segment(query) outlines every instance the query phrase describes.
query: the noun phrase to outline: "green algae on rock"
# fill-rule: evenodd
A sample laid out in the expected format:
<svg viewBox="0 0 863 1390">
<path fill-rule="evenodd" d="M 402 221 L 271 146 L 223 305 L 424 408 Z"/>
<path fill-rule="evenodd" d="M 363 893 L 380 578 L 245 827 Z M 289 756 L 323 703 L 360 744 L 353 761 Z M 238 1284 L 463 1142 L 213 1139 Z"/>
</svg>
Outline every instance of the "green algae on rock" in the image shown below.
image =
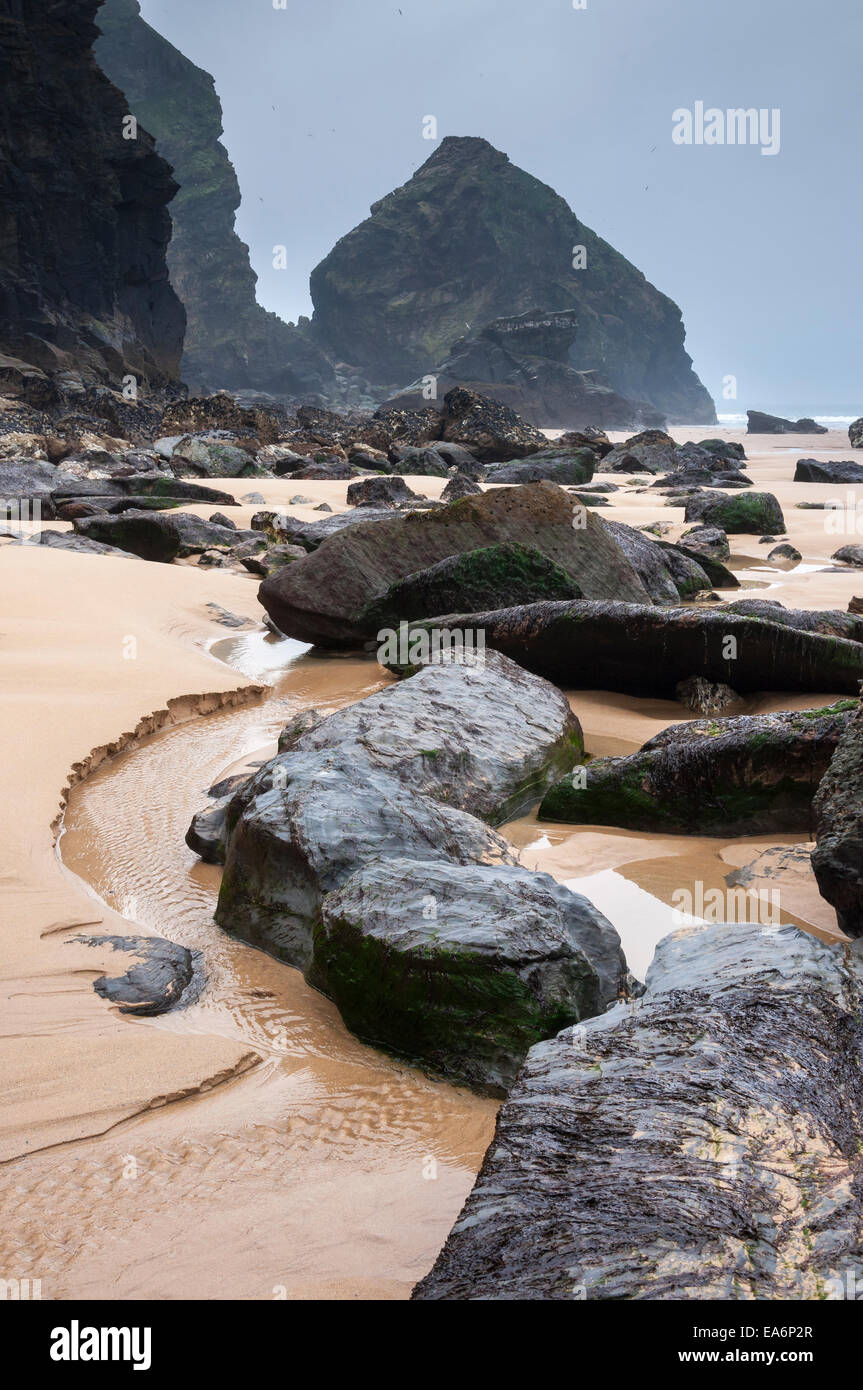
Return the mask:
<svg viewBox="0 0 863 1390">
<path fill-rule="evenodd" d="M 856 708 L 853 699 L 820 709 L 763 715 L 704 719 L 670 726 L 631 756 L 590 760 L 577 780 L 565 777 L 545 796 L 538 813 L 541 820 L 612 826 L 634 830 L 733 836 L 769 833 L 811 833 L 813 798 Z"/>
</svg>

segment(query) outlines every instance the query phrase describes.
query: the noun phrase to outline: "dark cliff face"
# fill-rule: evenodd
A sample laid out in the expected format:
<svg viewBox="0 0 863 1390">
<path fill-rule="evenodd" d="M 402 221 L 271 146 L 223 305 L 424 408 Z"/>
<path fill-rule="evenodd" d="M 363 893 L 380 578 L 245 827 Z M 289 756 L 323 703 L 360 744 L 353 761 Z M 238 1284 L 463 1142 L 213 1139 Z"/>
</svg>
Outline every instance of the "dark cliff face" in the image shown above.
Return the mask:
<svg viewBox="0 0 863 1390">
<path fill-rule="evenodd" d="M 167 253 L 172 284 L 185 305 L 188 322 L 182 366 L 183 376 L 193 390 L 251 389 L 289 397 L 325 392 L 334 375 L 323 353 L 301 332 L 255 302 L 256 276 L 250 264 L 248 249 L 233 228 L 241 196 L 236 174 L 221 140 L 222 110 L 212 76 L 196 66 L 142 19 L 138 0 L 106 0 L 97 20 L 103 33 L 96 46 L 97 57 L 108 76 L 123 90 L 131 111 L 155 137 L 159 151 L 170 161 L 180 189 L 170 209 L 175 232 Z"/>
<path fill-rule="evenodd" d="M 183 308 L 170 286 L 165 256 L 171 228 L 167 205 L 175 190 L 169 168 L 143 129 L 136 139 L 124 139 L 125 101 L 99 68 L 92 53 L 99 0 L 0 0 L 0 351 L 46 370 L 72 369 L 91 381 L 117 383 L 130 372 L 146 387 L 159 388 L 178 378 L 184 326 Z"/>
<path fill-rule="evenodd" d="M 553 190 L 511 164 L 508 158 L 482 139 L 448 137 L 409 182 L 372 206 L 370 218 L 342 239 L 311 275 L 315 334 L 377 382 L 397 385 L 435 370 L 469 326 L 474 332 L 494 319 L 531 311 L 578 310 L 578 331 L 568 359 L 572 368 L 594 371 L 625 397 L 647 401 L 675 421 L 714 422 L 713 402 L 691 367 L 680 310 L 621 255 L 583 224 Z M 586 248 L 586 269 L 573 270 L 574 247 Z"/>
</svg>

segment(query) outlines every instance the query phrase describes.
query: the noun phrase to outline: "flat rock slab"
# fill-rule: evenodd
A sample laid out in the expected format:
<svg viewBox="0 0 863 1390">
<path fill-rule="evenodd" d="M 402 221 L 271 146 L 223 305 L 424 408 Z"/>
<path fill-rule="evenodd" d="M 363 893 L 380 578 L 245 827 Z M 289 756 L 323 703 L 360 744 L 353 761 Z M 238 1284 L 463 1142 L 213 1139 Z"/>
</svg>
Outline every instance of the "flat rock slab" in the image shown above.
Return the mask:
<svg viewBox="0 0 863 1390">
<path fill-rule="evenodd" d="M 602 689 L 673 698 L 677 685 L 695 674 L 715 684 L 726 684 L 739 693 L 772 690 L 856 695 L 863 676 L 863 648 L 861 644 L 732 613 L 726 609 L 660 608 L 637 604 L 576 601 L 534 604 L 491 612 L 437 617 L 433 623 L 410 623 L 408 634 L 436 626 L 484 633 L 485 644 L 565 688 Z"/>
<path fill-rule="evenodd" d="M 859 948 L 830 947 L 796 930 L 726 925 L 685 929 L 662 940 L 648 975 L 645 996 L 533 1047 L 505 1106 L 476 1184 L 434 1268 L 413 1292 L 418 1300 L 802 1300 L 843 1297 L 848 1270 L 863 1278 L 863 1033 L 859 1022 L 862 1000 Z"/>
</svg>

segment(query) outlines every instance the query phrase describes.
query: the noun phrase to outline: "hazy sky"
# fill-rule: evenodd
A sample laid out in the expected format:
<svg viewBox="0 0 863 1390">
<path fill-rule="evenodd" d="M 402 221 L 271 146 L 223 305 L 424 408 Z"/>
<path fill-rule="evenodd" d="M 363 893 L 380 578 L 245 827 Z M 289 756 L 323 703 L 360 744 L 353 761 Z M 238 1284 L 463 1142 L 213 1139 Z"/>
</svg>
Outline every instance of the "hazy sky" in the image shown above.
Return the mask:
<svg viewBox="0 0 863 1390">
<path fill-rule="evenodd" d="M 723 413 L 746 407 L 797 407 L 822 413 L 863 404 L 860 150 L 863 110 L 859 65 L 863 42 L 861 0 L 591 0 L 580 10 L 569 0 L 288 0 L 281 10 L 270 0 L 141 0 L 144 17 L 215 78 L 225 113 L 225 141 L 244 191 L 237 229 L 250 246 L 261 302 L 290 320 L 310 311 L 308 273 L 337 240 L 368 214 L 369 204 L 406 180 L 437 146 L 421 137 L 423 116 L 437 116 L 439 135 L 481 135 L 564 196 L 582 220 L 615 246 L 682 307 L 695 366 Z M 708 107 L 781 109 L 781 152 L 765 157 L 758 146 L 678 145 L 672 141 L 672 113 L 701 101 Z M 722 400 L 722 380 L 732 374 L 739 382 L 738 403 Z M 272 247 L 287 245 L 289 269 L 272 269 Z"/>
</svg>

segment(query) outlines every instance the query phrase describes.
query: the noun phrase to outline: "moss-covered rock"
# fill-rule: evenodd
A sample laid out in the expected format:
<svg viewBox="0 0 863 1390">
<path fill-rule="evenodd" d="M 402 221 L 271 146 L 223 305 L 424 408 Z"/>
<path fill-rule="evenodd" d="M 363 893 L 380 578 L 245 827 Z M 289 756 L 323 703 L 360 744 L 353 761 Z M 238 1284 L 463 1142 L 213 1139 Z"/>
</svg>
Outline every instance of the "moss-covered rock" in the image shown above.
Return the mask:
<svg viewBox="0 0 863 1390">
<path fill-rule="evenodd" d="M 563 779 L 543 798 L 539 819 L 615 826 L 642 831 L 667 830 L 677 833 L 731 835 L 811 831 L 813 797 L 857 705 L 850 700 L 821 709 L 766 715 L 700 720 L 670 727 L 632 756 L 592 760 L 577 776 Z"/>
<path fill-rule="evenodd" d="M 529 1047 L 581 1018 L 592 1016 L 618 997 L 627 974 L 616 932 L 592 905 L 546 876 L 517 867 L 461 866 L 396 859 L 367 865 L 325 900 L 314 938 L 314 958 L 308 979 L 335 1000 L 348 1026 L 361 1037 L 418 1061 L 445 1075 L 500 1094 L 507 1092 Z M 602 983 L 591 958 L 602 958 L 606 969 Z"/>
<path fill-rule="evenodd" d="M 409 623 L 403 648 L 409 652 L 413 634 L 427 631 L 444 622 L 449 629 L 468 628 L 494 649 L 565 688 L 611 690 L 674 698 L 677 685 L 692 676 L 727 685 L 740 693 L 769 690 L 856 694 L 863 676 L 863 647 L 860 643 L 729 612 L 727 608 L 661 608 L 638 604 L 578 601 L 546 602 Z M 400 654 L 382 663 L 397 673 L 404 664 Z"/>
<path fill-rule="evenodd" d="M 730 497 L 724 494 L 699 493 L 687 500 L 685 506 L 685 522 L 699 522 L 711 527 L 718 527 L 730 534 L 772 535 L 785 533 L 786 526 L 780 504 L 771 493 L 748 492 Z"/>
<path fill-rule="evenodd" d="M 510 542 L 449 557 L 428 569 L 409 575 L 392 586 L 385 595 L 363 609 L 358 619 L 371 632 L 403 621 L 458 611 L 463 613 L 549 599 L 576 598 L 580 596 L 578 585 L 561 567 L 530 546 Z"/>
</svg>

